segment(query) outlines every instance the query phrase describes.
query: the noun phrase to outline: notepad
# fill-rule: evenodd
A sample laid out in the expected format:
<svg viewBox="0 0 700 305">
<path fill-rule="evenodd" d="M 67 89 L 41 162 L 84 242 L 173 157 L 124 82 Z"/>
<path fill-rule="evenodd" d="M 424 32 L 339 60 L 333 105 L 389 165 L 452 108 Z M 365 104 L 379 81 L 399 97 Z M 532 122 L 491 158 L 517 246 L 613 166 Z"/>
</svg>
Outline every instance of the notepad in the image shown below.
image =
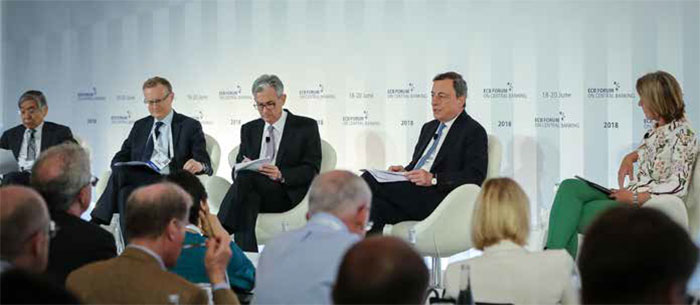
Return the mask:
<svg viewBox="0 0 700 305">
<path fill-rule="evenodd" d="M 408 181 L 408 179 L 405 175 L 405 172 L 396 172 L 384 170 L 372 169 L 363 169 L 362 171 L 368 172 L 374 177 L 377 182 L 382 183 L 393 182 Z"/>
<path fill-rule="evenodd" d="M 575 179 L 576 178 L 584 182 L 590 186 L 606 194 L 606 195 L 610 195 L 611 194 L 611 190 L 610 189 L 593 182 L 579 176 L 575 175 Z"/>
</svg>

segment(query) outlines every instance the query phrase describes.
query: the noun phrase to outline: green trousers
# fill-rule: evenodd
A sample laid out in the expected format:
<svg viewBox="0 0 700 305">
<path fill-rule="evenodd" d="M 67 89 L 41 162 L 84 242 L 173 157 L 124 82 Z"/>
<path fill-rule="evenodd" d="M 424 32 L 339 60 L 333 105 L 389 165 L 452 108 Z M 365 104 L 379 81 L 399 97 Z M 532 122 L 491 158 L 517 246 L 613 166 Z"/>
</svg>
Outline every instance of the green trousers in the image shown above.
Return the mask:
<svg viewBox="0 0 700 305">
<path fill-rule="evenodd" d="M 607 197 L 607 195 L 589 186 L 583 181 L 576 179 L 567 179 L 562 182 L 559 187 L 552 206 L 549 219 L 548 234 L 546 245 L 547 249 L 565 249 L 575 260 L 578 249 L 578 233 L 583 233 L 597 215 L 606 210 L 620 205 L 620 203 Z"/>
</svg>

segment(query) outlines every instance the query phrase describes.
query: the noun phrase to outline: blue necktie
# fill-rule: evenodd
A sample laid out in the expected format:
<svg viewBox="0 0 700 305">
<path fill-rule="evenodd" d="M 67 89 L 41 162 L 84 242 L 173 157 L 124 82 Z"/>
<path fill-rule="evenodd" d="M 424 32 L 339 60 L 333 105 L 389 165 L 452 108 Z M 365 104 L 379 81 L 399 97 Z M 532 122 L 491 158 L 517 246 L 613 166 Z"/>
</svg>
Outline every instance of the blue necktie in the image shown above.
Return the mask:
<svg viewBox="0 0 700 305">
<path fill-rule="evenodd" d="M 153 137 L 149 136 L 147 142 L 146 147 L 142 156 L 142 162 L 146 162 L 150 160 L 153 153 L 154 148 L 154 144 Z M 159 130 L 164 124 L 165 123 L 159 121 L 155 123 L 155 128 L 154 132 L 156 140 L 159 138 L 160 134 L 160 130 Z"/>
<path fill-rule="evenodd" d="M 447 126 L 443 123 L 440 123 L 440 125 L 438 129 L 437 135 L 436 135 L 432 144 L 429 148 L 426 154 L 423 155 L 416 164 L 413 169 L 415 170 L 419 169 L 424 165 L 426 161 L 435 151 L 442 134 L 443 129 Z"/>
</svg>

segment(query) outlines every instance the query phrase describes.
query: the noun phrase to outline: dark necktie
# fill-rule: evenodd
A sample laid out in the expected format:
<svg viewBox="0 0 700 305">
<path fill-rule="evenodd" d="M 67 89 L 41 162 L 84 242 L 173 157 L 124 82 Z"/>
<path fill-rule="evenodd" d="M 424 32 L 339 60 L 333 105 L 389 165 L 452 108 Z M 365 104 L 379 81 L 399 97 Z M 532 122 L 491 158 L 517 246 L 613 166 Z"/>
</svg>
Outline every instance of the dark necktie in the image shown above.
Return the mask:
<svg viewBox="0 0 700 305">
<path fill-rule="evenodd" d="M 26 159 L 27 161 L 31 161 L 35 160 L 36 156 L 36 141 L 35 136 L 36 130 L 34 129 L 29 129 L 30 134 L 29 139 L 27 145 L 27 154 Z"/>
<path fill-rule="evenodd" d="M 153 137 L 149 136 L 147 142 L 146 147 L 142 156 L 142 162 L 146 162 L 150 160 L 153 153 L 154 148 L 154 144 Z M 165 123 L 159 121 L 155 123 L 155 127 L 154 134 L 157 141 L 159 137 L 161 133 L 160 134 L 160 129 L 164 124 Z"/>
</svg>

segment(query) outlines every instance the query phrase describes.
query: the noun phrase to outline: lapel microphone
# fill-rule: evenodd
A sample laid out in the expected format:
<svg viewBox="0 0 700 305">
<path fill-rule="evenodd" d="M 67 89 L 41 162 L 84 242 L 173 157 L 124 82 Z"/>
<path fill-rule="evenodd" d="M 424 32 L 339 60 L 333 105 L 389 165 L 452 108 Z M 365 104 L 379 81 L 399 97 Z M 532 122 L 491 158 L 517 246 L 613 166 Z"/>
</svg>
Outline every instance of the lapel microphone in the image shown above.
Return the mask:
<svg viewBox="0 0 700 305">
<path fill-rule="evenodd" d="M 268 135 L 265 139 L 265 142 L 268 143 L 270 142 L 270 138 Z"/>
<path fill-rule="evenodd" d="M 433 140 L 437 140 L 438 136 L 438 134 L 437 133 L 433 135 Z"/>
</svg>

